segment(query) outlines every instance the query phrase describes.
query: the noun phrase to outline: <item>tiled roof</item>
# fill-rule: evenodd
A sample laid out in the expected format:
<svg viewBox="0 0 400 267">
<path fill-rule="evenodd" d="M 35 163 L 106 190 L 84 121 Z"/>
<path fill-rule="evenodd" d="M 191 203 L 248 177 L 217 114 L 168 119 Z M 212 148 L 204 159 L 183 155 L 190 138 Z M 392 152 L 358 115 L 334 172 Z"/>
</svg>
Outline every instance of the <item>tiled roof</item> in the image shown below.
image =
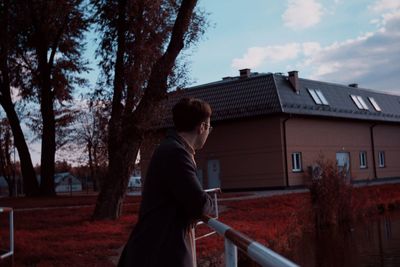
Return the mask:
<svg viewBox="0 0 400 267">
<path fill-rule="evenodd" d="M 282 105 L 282 113 L 324 116 L 365 120 L 380 121 L 400 122 L 400 95 L 394 95 L 367 89 L 358 88 L 342 85 L 311 80 L 303 79 L 299 78 L 300 88 L 298 95 L 293 90 L 285 75 L 274 75 L 277 88 Z M 317 106 L 307 89 L 316 89 L 322 92 L 329 104 L 330 105 L 318 105 Z M 356 95 L 362 97 L 365 103 L 368 107 L 368 110 L 360 110 L 353 101 L 350 95 Z M 382 112 L 376 111 L 368 99 L 368 97 L 374 98 L 381 108 Z"/>
<path fill-rule="evenodd" d="M 296 94 L 286 76 L 281 74 L 256 74 L 246 78 L 237 77 L 180 90 L 169 94 L 165 107 L 166 115 L 162 123 L 162 127 L 172 126 L 171 109 L 178 100 L 183 97 L 193 97 L 203 99 L 211 105 L 213 112 L 212 121 L 230 120 L 279 113 L 346 118 L 377 121 L 400 122 L 400 95 L 393 95 L 385 93 L 342 85 L 299 78 L 300 91 Z M 328 101 L 329 105 L 319 105 L 315 103 L 308 90 L 309 88 L 320 90 Z M 359 110 L 349 95 L 362 96 L 369 109 Z M 366 97 L 373 97 L 381 108 L 381 112 L 376 111 Z"/>
<path fill-rule="evenodd" d="M 241 79 L 240 78 L 227 80 L 203 85 L 177 91 L 169 94 L 166 110 L 167 117 L 162 125 L 167 126 L 172 126 L 171 110 L 174 104 L 183 97 L 193 97 L 201 99 L 209 103 L 212 108 L 212 121 L 218 121 L 236 119 L 281 112 L 281 109 L 273 78 L 271 75 L 259 75 L 254 77 Z"/>
</svg>

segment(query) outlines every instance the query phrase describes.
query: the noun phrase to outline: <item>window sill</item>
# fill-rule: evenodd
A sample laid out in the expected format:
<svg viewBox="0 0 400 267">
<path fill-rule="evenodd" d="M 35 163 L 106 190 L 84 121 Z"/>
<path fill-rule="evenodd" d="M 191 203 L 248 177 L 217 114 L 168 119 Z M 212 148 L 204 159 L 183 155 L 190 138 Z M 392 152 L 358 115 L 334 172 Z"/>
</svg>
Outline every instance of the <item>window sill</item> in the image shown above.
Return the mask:
<svg viewBox="0 0 400 267">
<path fill-rule="evenodd" d="M 301 170 L 292 170 L 292 173 L 302 173 L 305 171 Z"/>
</svg>

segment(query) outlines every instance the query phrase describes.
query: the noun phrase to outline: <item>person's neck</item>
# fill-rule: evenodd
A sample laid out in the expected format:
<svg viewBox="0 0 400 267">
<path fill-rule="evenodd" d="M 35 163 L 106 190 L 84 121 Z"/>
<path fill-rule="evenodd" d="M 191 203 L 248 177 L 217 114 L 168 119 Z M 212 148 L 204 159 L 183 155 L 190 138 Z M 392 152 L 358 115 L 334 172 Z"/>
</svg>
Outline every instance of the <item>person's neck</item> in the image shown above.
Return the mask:
<svg viewBox="0 0 400 267">
<path fill-rule="evenodd" d="M 177 134 L 183 138 L 187 143 L 189 145 L 190 145 L 193 150 L 195 150 L 196 136 L 190 133 L 186 132 L 178 132 Z"/>
</svg>

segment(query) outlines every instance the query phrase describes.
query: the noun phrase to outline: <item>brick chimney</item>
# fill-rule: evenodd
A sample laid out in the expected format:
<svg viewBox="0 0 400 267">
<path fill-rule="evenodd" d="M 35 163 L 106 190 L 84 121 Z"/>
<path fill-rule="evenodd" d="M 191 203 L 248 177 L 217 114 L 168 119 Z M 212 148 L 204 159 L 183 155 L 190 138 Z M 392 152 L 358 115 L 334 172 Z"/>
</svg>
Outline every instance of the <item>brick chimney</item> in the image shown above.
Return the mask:
<svg viewBox="0 0 400 267">
<path fill-rule="evenodd" d="M 294 92 L 298 94 L 300 90 L 300 86 L 298 76 L 298 71 L 291 71 L 289 72 L 288 73 L 288 78 L 291 85 L 294 91 Z"/>
<path fill-rule="evenodd" d="M 240 78 L 246 78 L 250 77 L 251 71 L 251 69 L 245 68 L 247 69 L 243 69 L 239 70 L 240 76 Z"/>
<path fill-rule="evenodd" d="M 353 83 L 348 85 L 349 87 L 358 88 L 358 84 L 357 83 Z"/>
</svg>

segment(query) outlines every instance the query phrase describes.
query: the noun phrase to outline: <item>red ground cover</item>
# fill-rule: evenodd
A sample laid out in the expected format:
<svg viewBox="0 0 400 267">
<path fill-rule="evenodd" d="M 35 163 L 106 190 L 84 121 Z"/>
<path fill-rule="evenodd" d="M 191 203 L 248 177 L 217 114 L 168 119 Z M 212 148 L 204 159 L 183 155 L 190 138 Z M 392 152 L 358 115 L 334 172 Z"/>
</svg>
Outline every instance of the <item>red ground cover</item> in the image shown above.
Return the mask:
<svg viewBox="0 0 400 267">
<path fill-rule="evenodd" d="M 19 198 L 15 199 L 0 199 L 0 206 L 11 206 L 15 208 L 15 266 L 114 266 L 110 259 L 118 255 L 118 250 L 124 245 L 135 222 L 140 200 L 138 197 L 129 197 L 124 208 L 124 215 L 117 221 L 91 222 L 90 217 L 96 197 L 63 197 L 40 199 Z M 220 216 L 220 220 L 260 242 L 281 253 L 285 254 L 294 242 L 302 233 L 303 228 L 311 223 L 309 194 L 305 193 L 277 196 L 252 200 L 234 201 L 226 201 L 222 203 L 224 211 Z M 355 211 L 361 216 L 370 215 L 381 211 L 400 207 L 400 184 L 357 188 L 353 192 Z M 223 250 L 223 239 L 215 235 L 201 240 L 197 244 L 197 251 L 201 265 L 220 261 Z M 7 246 L 6 216 L 0 213 L 0 250 Z M 56 207 L 71 206 L 73 208 L 58 208 L 27 210 L 21 208 Z M 197 235 L 209 230 L 198 228 Z M 92 205 L 84 207 L 77 207 L 81 205 Z"/>
</svg>

